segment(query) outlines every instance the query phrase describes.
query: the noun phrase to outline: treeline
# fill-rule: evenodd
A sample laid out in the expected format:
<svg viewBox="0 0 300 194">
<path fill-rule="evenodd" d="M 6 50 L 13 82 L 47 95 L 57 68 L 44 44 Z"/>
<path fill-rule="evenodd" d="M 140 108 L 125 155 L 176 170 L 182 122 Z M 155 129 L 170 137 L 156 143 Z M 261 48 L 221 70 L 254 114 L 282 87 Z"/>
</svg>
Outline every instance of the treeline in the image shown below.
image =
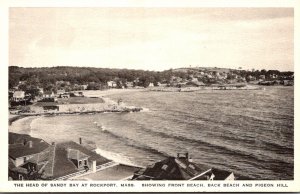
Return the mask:
<svg viewBox="0 0 300 194">
<path fill-rule="evenodd" d="M 9 66 L 9 87 L 11 88 L 18 85 L 20 81 L 25 81 L 29 85 L 36 85 L 45 88 L 49 85 L 54 84 L 58 81 L 67 81 L 73 84 L 87 84 L 92 82 L 105 84 L 109 81 L 132 82 L 138 78 L 140 86 L 145 85 L 151 82 L 155 83 L 160 82 L 163 80 L 169 81 L 173 73 L 170 71 L 166 71 L 162 72 L 152 71 L 135 70 L 123 69 L 96 68 L 88 67 L 64 67 L 38 68 L 26 68 L 14 66 Z"/>
<path fill-rule="evenodd" d="M 107 81 L 115 81 L 118 83 L 134 82 L 139 86 L 147 87 L 151 81 L 155 86 L 158 82 L 163 83 L 170 83 L 173 76 L 182 78 L 184 80 L 188 80 L 196 76 L 196 78 L 200 71 L 206 73 L 200 78 L 198 79 L 207 82 L 207 77 L 204 77 L 209 74 L 214 75 L 218 70 L 218 68 L 208 69 L 207 70 L 191 68 L 186 71 L 181 71 L 180 69 L 172 70 L 172 69 L 160 72 L 158 71 L 131 70 L 127 69 L 91 68 L 93 67 L 68 67 L 64 66 L 54 67 L 32 68 L 26 68 L 15 66 L 9 66 L 9 88 L 12 88 L 18 85 L 20 81 L 26 81 L 26 87 L 31 86 L 38 86 L 45 89 L 53 87 L 57 81 L 66 81 L 73 85 L 76 84 L 80 85 L 84 84 L 95 83 L 101 88 L 101 85 L 107 85 Z M 234 74 L 246 78 L 250 76 L 258 78 L 263 75 L 268 79 L 272 75 L 276 75 L 279 77 L 286 77 L 290 78 L 293 73 L 289 71 L 285 72 L 281 72 L 277 70 L 254 70 L 250 71 L 240 70 L 229 70 L 227 73 L 227 79 L 234 79 Z"/>
</svg>

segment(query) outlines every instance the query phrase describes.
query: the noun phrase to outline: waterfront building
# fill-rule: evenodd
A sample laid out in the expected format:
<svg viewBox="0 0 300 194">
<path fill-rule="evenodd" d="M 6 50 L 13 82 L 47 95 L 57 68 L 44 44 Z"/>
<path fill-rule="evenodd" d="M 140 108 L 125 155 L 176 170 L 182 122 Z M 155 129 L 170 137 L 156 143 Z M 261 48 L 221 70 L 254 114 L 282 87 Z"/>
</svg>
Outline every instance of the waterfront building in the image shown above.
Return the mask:
<svg viewBox="0 0 300 194">
<path fill-rule="evenodd" d="M 148 87 L 154 87 L 154 83 L 150 82 Z"/>
<path fill-rule="evenodd" d="M 13 94 L 12 100 L 16 102 L 23 101 L 25 97 L 25 92 L 23 91 L 15 91 Z"/>
<path fill-rule="evenodd" d="M 170 157 L 164 160 L 157 162 L 152 165 L 147 167 L 146 169 L 142 169 L 136 172 L 135 173 L 132 179 L 135 180 L 235 180 L 234 173 L 221 170 L 219 170 L 200 165 L 195 163 L 189 158 L 188 153 L 180 154 L 180 153 L 175 157 Z"/>
<path fill-rule="evenodd" d="M 54 98 L 55 95 L 54 94 L 52 91 L 45 91 L 43 94 L 43 98 Z"/>
<path fill-rule="evenodd" d="M 28 135 L 23 134 L 9 133 L 9 156 L 8 160 L 9 164 L 9 173 L 13 179 L 23 180 L 26 175 L 27 171 L 24 170 L 21 166 L 27 162 L 32 158 L 49 147 L 49 144 L 43 140 L 38 138 L 34 138 Z"/>
<path fill-rule="evenodd" d="M 28 135 L 20 135 L 30 139 L 34 139 L 31 144 L 22 147 L 14 146 L 10 147 L 9 164 L 9 178 L 15 180 L 48 180 L 59 179 L 63 180 L 71 177 L 89 172 L 95 172 L 102 165 L 112 162 L 98 154 L 87 147 L 72 141 L 64 142 L 56 144 L 54 142 L 50 145 L 38 138 L 33 138 Z M 13 134 L 12 140 L 16 137 L 20 139 L 19 134 Z M 26 160 L 19 160 L 19 158 L 23 158 L 26 157 Z M 33 147 L 34 144 L 40 145 Z M 39 140 L 40 144 L 36 144 Z"/>
<path fill-rule="evenodd" d="M 114 81 L 108 81 L 107 84 L 108 87 L 111 88 L 116 88 L 117 87 L 117 83 Z"/>
</svg>

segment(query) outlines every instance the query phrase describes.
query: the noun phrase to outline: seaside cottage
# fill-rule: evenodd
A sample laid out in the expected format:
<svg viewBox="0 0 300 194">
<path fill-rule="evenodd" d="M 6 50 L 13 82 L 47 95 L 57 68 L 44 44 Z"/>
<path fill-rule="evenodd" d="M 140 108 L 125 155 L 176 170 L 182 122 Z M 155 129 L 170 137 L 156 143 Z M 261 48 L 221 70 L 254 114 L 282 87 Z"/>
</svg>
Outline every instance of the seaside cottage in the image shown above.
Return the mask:
<svg viewBox="0 0 300 194">
<path fill-rule="evenodd" d="M 53 92 L 51 91 L 45 91 L 43 94 L 43 98 L 54 98 L 55 96 Z"/>
<path fill-rule="evenodd" d="M 15 91 L 13 94 L 12 100 L 16 102 L 18 102 L 24 100 L 25 96 L 25 92 L 23 91 Z"/>
<path fill-rule="evenodd" d="M 23 134 L 11 133 L 10 131 L 9 136 L 9 158 L 11 159 L 15 166 L 19 166 L 25 162 L 36 154 L 39 153 L 49 147 L 49 144 L 43 140 L 38 138 L 34 138 L 28 135 Z"/>
<path fill-rule="evenodd" d="M 96 172 L 97 166 L 105 164 L 111 162 L 111 161 L 101 156 L 95 152 L 81 145 L 71 141 L 68 142 L 65 142 L 56 144 L 54 142 L 50 145 L 47 144 L 47 147 L 41 147 L 30 155 L 23 154 L 22 157 L 26 156 L 26 160 L 22 160 L 22 162 L 19 162 L 17 166 L 12 158 L 16 158 L 16 154 L 12 154 L 12 150 L 10 148 L 9 169 L 9 175 L 10 179 L 17 180 L 48 180 L 57 179 L 64 180 L 69 178 L 75 175 L 82 174 L 92 169 L 92 172 Z M 31 136 L 26 135 L 27 138 Z M 23 151 L 27 149 L 23 149 Z M 29 151 L 25 151 L 26 153 Z"/>
<path fill-rule="evenodd" d="M 45 91 L 43 94 L 43 99 L 39 101 L 42 102 L 56 102 L 57 100 L 57 98 L 56 98 L 54 93 L 51 91 Z"/>
<path fill-rule="evenodd" d="M 51 91 L 45 91 L 43 95 L 44 98 L 53 98 L 55 96 L 53 92 Z"/>
<path fill-rule="evenodd" d="M 107 84 L 108 87 L 111 88 L 116 88 L 117 87 L 117 83 L 114 81 L 108 81 Z"/>
<path fill-rule="evenodd" d="M 148 87 L 154 87 L 154 83 L 150 82 Z"/>
<path fill-rule="evenodd" d="M 35 156 L 45 150 L 49 147 L 49 144 L 47 143 L 43 140 L 38 138 L 34 138 L 28 135 L 12 133 L 9 133 L 9 156 L 8 160 L 9 164 L 8 169 L 9 167 L 9 176 L 15 180 L 20 180 L 27 179 L 28 175 L 27 170 L 22 167 L 22 165 Z"/>
<path fill-rule="evenodd" d="M 135 173 L 132 179 L 135 180 L 235 180 L 234 173 L 225 171 L 213 169 L 208 167 L 202 166 L 192 162 L 187 153 L 180 153 L 175 157 L 170 157 L 164 160 L 158 162 L 150 166 L 145 169 L 142 169 L 136 172 Z"/>
</svg>

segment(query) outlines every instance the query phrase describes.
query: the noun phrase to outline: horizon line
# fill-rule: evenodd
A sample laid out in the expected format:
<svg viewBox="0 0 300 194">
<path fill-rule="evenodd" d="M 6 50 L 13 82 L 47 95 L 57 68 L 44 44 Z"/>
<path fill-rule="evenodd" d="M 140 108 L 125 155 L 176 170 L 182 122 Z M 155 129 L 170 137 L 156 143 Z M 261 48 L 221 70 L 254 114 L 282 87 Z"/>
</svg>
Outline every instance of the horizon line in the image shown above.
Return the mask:
<svg viewBox="0 0 300 194">
<path fill-rule="evenodd" d="M 140 69 L 133 69 L 122 67 L 124 68 L 114 68 L 105 67 L 87 66 L 68 65 L 44 66 L 31 66 L 13 65 L 9 65 L 9 67 L 13 67 L 32 68 L 51 68 L 62 67 L 66 67 L 90 68 L 104 69 L 127 70 L 147 71 L 161 72 L 170 70 L 183 69 L 193 69 L 197 68 L 214 69 L 226 69 L 244 71 L 252 71 L 252 69 L 256 70 L 254 71 L 261 70 L 259 71 L 264 70 L 268 71 L 271 70 L 276 70 L 282 72 L 294 72 L 294 70 L 285 70 L 273 69 L 269 69 L 263 68 L 259 69 L 249 68 L 251 69 L 245 69 L 242 67 L 235 68 L 229 67 L 220 67 L 216 66 L 212 67 L 208 66 L 197 66 L 181 67 L 171 68 L 162 70 L 158 70 Z M 242 69 L 239 69 L 240 68 Z"/>
</svg>

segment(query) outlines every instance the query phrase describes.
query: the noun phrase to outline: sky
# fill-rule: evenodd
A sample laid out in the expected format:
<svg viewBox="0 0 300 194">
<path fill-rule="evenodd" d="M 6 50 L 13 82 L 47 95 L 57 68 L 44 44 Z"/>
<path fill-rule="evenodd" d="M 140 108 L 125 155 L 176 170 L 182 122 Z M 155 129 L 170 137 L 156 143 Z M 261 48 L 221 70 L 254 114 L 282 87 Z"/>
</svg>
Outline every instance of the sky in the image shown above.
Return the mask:
<svg viewBox="0 0 300 194">
<path fill-rule="evenodd" d="M 191 67 L 210 67 L 241 68 L 246 70 L 259 69 L 274 69 L 282 71 L 294 71 L 294 15 L 293 8 L 9 8 L 9 64 L 25 67 L 79 66 L 109 68 L 119 68 L 153 70 L 159 71 L 172 68 Z"/>
</svg>

